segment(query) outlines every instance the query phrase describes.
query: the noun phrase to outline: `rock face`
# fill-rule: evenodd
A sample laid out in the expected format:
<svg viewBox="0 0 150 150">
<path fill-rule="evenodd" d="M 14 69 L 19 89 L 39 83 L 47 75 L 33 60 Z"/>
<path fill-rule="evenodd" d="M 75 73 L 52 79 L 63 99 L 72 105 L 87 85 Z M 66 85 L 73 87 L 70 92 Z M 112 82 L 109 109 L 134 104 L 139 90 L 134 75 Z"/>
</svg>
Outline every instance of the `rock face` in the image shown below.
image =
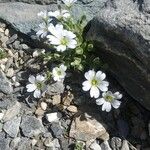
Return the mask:
<svg viewBox="0 0 150 150">
<path fill-rule="evenodd" d="M 44 10 L 53 11 L 57 9 L 57 5 L 56 4 L 46 5 L 30 4 L 23 3 L 19 2 L 14 2 L 16 3 L 0 3 L 0 19 L 9 24 L 16 30 L 34 39 L 36 38 L 35 33 L 37 32 L 39 24 L 39 23 L 43 21 L 41 20 L 37 17 L 37 13 Z M 89 1 L 81 0 L 83 1 L 79 1 L 79 3 L 75 4 L 73 10 L 73 15 L 78 17 L 84 14 L 87 14 L 88 20 L 92 18 L 105 4 L 108 0 L 104 0 L 98 1 L 100 0 Z M 15 1 L 29 2 L 32 3 L 30 0 L 10 0 L 4 1 L 6 0 L 0 0 L 0 2 Z M 33 0 L 32 1 L 37 3 L 37 2 L 41 3 L 51 1 L 53 0 Z M 13 17 L 12 15 L 13 12 Z M 83 8 L 84 6 L 84 10 Z"/>
<path fill-rule="evenodd" d="M 106 63 L 107 63 L 112 73 L 128 93 L 136 100 L 140 103 L 146 108 L 150 110 L 150 66 L 150 14 L 147 12 L 150 12 L 150 4 L 148 1 L 144 1 L 146 5 L 140 5 L 144 8 L 141 8 L 136 2 L 134 3 L 130 0 L 114 0 L 112 5 L 112 2 L 110 6 L 109 4 L 103 9 L 101 9 L 97 16 L 93 19 L 88 27 L 88 32 L 86 35 L 87 39 L 95 41 L 96 54 Z M 143 9 L 143 13 L 139 10 Z"/>
</svg>

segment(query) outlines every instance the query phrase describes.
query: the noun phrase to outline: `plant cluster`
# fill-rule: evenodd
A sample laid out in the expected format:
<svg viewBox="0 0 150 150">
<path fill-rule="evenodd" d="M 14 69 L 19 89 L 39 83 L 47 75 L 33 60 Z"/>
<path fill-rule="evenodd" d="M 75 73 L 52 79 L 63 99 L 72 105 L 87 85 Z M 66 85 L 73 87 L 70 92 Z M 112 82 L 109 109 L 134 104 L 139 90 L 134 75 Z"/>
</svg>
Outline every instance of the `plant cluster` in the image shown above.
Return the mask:
<svg viewBox="0 0 150 150">
<path fill-rule="evenodd" d="M 29 83 L 26 87 L 28 92 L 34 92 L 33 94 L 35 98 L 40 98 L 46 90 L 46 81 L 52 77 L 55 82 L 63 81 L 66 75 L 66 70 L 72 68 L 79 71 L 84 71 L 86 66 L 89 62 L 89 53 L 93 47 L 92 42 L 86 41 L 83 37 L 83 33 L 85 22 L 86 17 L 82 16 L 79 20 L 74 19 L 71 14 L 71 10 L 73 5 L 77 0 L 62 0 L 65 5 L 65 9 L 64 9 L 58 5 L 58 10 L 48 12 L 46 11 L 38 13 L 38 15 L 43 21 L 39 26 L 39 31 L 37 32 L 37 36 L 45 40 L 49 45 L 52 50 L 43 54 L 44 61 L 51 62 L 57 62 L 58 66 L 54 67 L 51 72 L 49 71 L 45 76 L 41 75 L 37 75 L 36 77 L 32 76 L 29 77 Z M 108 112 L 110 111 L 112 106 L 116 109 L 120 106 L 121 102 L 119 100 L 123 95 L 118 92 L 113 93 L 110 91 L 108 91 L 109 82 L 105 80 L 106 74 L 101 71 L 96 72 L 93 68 L 92 70 L 87 71 L 84 75 L 86 79 L 82 84 L 83 91 L 90 91 L 91 98 L 96 98 L 96 105 L 102 105 L 102 110 Z M 97 60 L 96 56 L 93 60 Z"/>
</svg>

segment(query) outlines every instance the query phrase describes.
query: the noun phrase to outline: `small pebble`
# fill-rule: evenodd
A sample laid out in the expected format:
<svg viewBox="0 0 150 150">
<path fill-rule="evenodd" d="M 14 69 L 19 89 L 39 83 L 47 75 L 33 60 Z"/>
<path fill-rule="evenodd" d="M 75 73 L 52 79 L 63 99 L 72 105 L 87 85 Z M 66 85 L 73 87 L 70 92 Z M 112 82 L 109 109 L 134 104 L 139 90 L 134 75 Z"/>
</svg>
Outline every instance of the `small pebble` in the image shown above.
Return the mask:
<svg viewBox="0 0 150 150">
<path fill-rule="evenodd" d="M 78 112 L 77 107 L 72 105 L 71 104 L 68 108 L 67 106 L 67 110 L 73 113 L 74 113 Z"/>
<path fill-rule="evenodd" d="M 4 32 L 3 28 L 0 28 L 0 32 L 3 33 L 4 33 Z"/>
<path fill-rule="evenodd" d="M 46 138 L 45 142 L 44 140 L 44 145 L 47 147 L 52 147 L 53 146 L 52 139 L 48 137 L 49 138 Z"/>
<path fill-rule="evenodd" d="M 41 102 L 41 108 L 44 110 L 48 109 L 47 108 L 47 103 L 43 102 Z"/>
<path fill-rule="evenodd" d="M 61 96 L 59 95 L 54 95 L 52 98 L 52 103 L 53 105 L 57 105 L 61 103 Z"/>
<path fill-rule="evenodd" d="M 9 30 L 7 28 L 5 31 L 5 35 L 8 36 L 9 36 Z"/>
<path fill-rule="evenodd" d="M 45 111 L 41 108 L 39 107 L 40 108 L 36 109 L 35 114 L 38 116 L 43 116 Z"/>
<path fill-rule="evenodd" d="M 58 115 L 58 113 L 56 112 L 54 113 L 52 113 L 46 114 L 46 119 L 50 122 L 57 122 L 59 120 Z"/>
<path fill-rule="evenodd" d="M 22 49 L 25 50 L 29 49 L 28 45 L 24 44 L 22 44 Z"/>
<path fill-rule="evenodd" d="M 9 68 L 6 75 L 8 77 L 13 77 L 14 73 L 14 69 L 13 68 Z"/>
<path fill-rule="evenodd" d="M 0 112 L 0 120 L 2 120 L 4 115 L 4 113 L 2 112 Z"/>
</svg>

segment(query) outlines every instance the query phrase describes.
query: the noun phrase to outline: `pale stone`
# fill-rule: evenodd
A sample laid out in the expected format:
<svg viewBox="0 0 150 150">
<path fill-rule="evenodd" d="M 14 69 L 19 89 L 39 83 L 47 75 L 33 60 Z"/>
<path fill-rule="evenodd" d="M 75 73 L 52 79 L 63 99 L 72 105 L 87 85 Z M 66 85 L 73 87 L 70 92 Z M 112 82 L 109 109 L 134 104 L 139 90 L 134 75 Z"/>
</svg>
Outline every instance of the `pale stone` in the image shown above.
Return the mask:
<svg viewBox="0 0 150 150">
<path fill-rule="evenodd" d="M 9 30 L 7 28 L 5 31 L 5 35 L 8 36 L 9 36 Z"/>
<path fill-rule="evenodd" d="M 4 33 L 4 32 L 3 28 L 0 28 L 0 32 L 3 33 Z"/>
<path fill-rule="evenodd" d="M 53 105 L 57 105 L 61 103 L 61 96 L 59 95 L 54 95 L 52 98 L 52 103 Z"/>
<path fill-rule="evenodd" d="M 14 74 L 14 69 L 13 68 L 9 68 L 6 75 L 8 77 L 12 77 Z"/>
<path fill-rule="evenodd" d="M 45 110 L 47 109 L 47 103 L 43 102 L 40 103 L 42 104 L 40 104 L 42 109 Z"/>
<path fill-rule="evenodd" d="M 67 106 L 67 110 L 73 113 L 74 113 L 78 112 L 77 107 L 72 105 L 71 104 L 68 108 Z"/>
<path fill-rule="evenodd" d="M 59 120 L 57 112 L 53 113 L 46 114 L 46 119 L 50 122 L 57 122 Z"/>
<path fill-rule="evenodd" d="M 86 117 L 84 114 L 85 119 L 82 119 L 82 116 L 80 116 L 76 118 L 75 119 L 72 123 L 70 131 L 70 137 L 74 138 L 78 140 L 87 141 L 98 138 L 102 139 L 101 138 L 101 136 L 105 134 L 106 132 L 106 130 L 102 124 L 95 119 L 91 117 Z"/>
<path fill-rule="evenodd" d="M 2 111 L 0 114 L 0 120 L 4 119 L 3 118 L 4 114 Z"/>
<path fill-rule="evenodd" d="M 91 150 L 102 150 L 99 144 L 95 141 L 90 145 Z"/>
</svg>

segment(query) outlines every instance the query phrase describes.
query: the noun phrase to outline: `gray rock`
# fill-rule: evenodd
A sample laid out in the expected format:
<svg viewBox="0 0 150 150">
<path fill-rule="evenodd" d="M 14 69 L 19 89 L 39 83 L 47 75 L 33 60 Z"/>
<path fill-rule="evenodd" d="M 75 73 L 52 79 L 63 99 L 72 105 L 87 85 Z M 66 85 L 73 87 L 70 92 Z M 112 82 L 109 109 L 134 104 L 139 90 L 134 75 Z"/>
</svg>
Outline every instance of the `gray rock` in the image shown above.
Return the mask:
<svg viewBox="0 0 150 150">
<path fill-rule="evenodd" d="M 57 9 L 57 5 L 55 4 L 53 4 L 46 6 L 27 4 L 19 2 L 14 2 L 16 3 L 0 3 L 0 19 L 4 20 L 6 23 L 11 24 L 12 27 L 14 27 L 14 29 L 23 33 L 29 36 L 33 39 L 35 39 L 35 32 L 37 32 L 38 28 L 38 26 L 41 21 L 37 16 L 37 13 L 44 10 L 53 11 Z M 89 20 L 99 11 L 100 11 L 101 8 L 105 6 L 105 5 L 108 0 L 104 0 L 98 1 L 100 0 L 93 0 L 95 1 L 87 2 L 79 1 L 78 3 L 74 5 L 73 11 L 73 15 L 78 18 L 82 15 L 85 14 L 88 16 L 88 20 Z M 49 1 L 47 0 L 41 1 L 37 0 L 40 2 Z M 12 14 L 13 11 L 13 16 Z M 30 0 L 26 0 L 28 1 Z"/>
<path fill-rule="evenodd" d="M 15 101 L 14 105 L 13 105 L 8 108 L 7 109 L 7 110 L 4 115 L 3 120 L 5 122 L 10 120 L 16 116 L 20 113 L 21 105 L 18 101 Z"/>
<path fill-rule="evenodd" d="M 112 150 L 110 147 L 109 143 L 107 142 L 109 141 L 105 141 L 100 145 L 102 150 Z"/>
<path fill-rule="evenodd" d="M 123 140 L 123 144 L 122 145 L 121 150 L 130 150 L 129 145 L 127 140 Z"/>
<path fill-rule="evenodd" d="M 16 40 L 13 44 L 13 48 L 17 50 L 21 50 L 22 49 L 22 45 L 20 45 L 20 41 L 17 40 L 17 42 Z"/>
<path fill-rule="evenodd" d="M 19 137 L 17 137 L 13 139 L 10 144 L 11 149 L 17 149 L 18 145 L 21 140 L 21 138 Z"/>
<path fill-rule="evenodd" d="M 21 117 L 16 118 L 18 117 L 16 117 L 11 120 L 6 122 L 3 127 L 4 131 L 12 137 L 16 137 L 18 133 L 21 119 Z"/>
<path fill-rule="evenodd" d="M 25 50 L 29 49 L 28 45 L 24 44 L 21 44 L 23 50 Z"/>
<path fill-rule="evenodd" d="M 10 150 L 9 146 L 10 140 L 9 138 L 5 138 L 5 133 L 4 132 L 0 132 L 0 150 Z"/>
<path fill-rule="evenodd" d="M 45 131 L 43 126 L 39 120 L 33 116 L 23 116 L 22 119 L 21 126 L 20 126 L 22 131 L 25 136 L 30 137 L 36 136 L 40 134 L 40 133 L 44 133 L 44 131 Z"/>
<path fill-rule="evenodd" d="M 52 140 L 49 138 L 47 138 L 44 143 L 45 146 L 48 147 L 53 150 L 59 150 L 60 149 L 60 145 L 58 139 L 56 138 Z"/>
<path fill-rule="evenodd" d="M 18 37 L 17 33 L 16 35 L 15 33 L 14 35 L 10 37 L 6 43 L 7 45 L 13 43 Z"/>
<path fill-rule="evenodd" d="M 21 140 L 18 144 L 17 150 L 32 150 L 31 145 L 31 140 L 27 138 L 21 138 Z"/>
<path fill-rule="evenodd" d="M 150 13 L 140 12 L 137 3 L 134 3 L 130 0 L 114 0 L 112 5 L 112 3 L 103 9 L 100 10 L 97 16 L 93 19 L 89 25 L 88 33 L 86 35 L 87 39 L 95 41 L 96 55 L 100 57 L 104 62 L 108 64 L 110 72 L 111 72 L 129 94 L 146 108 L 150 110 L 150 100 L 149 102 L 150 94 L 150 67 L 149 69 L 150 63 Z M 148 8 L 150 3 L 146 3 L 149 5 Z"/>
<path fill-rule="evenodd" d="M 0 70 L 0 91 L 6 94 L 11 94 L 13 92 L 13 88 L 10 81 L 8 80 L 4 73 Z"/>
<path fill-rule="evenodd" d="M 55 83 L 48 85 L 47 89 L 47 93 L 50 95 L 56 95 L 60 94 L 64 92 L 64 87 L 65 89 L 63 82 L 55 82 Z"/>
<path fill-rule="evenodd" d="M 55 137 L 60 138 L 58 137 L 62 137 L 61 136 L 64 132 L 63 133 L 63 128 L 61 127 L 59 123 L 52 123 L 51 127 L 50 127 L 54 136 Z"/>
<path fill-rule="evenodd" d="M 111 147 L 115 150 L 116 149 L 120 149 L 121 145 L 122 147 L 122 142 L 120 138 L 116 137 L 113 137 L 111 140 Z"/>
<path fill-rule="evenodd" d="M 45 6 L 37 5 L 27 4 L 19 2 L 15 2 L 17 3 L 0 3 L 0 18 L 7 22 L 8 23 L 10 23 L 16 30 L 21 32 L 30 36 L 33 35 L 35 36 L 35 32 L 37 31 L 39 23 L 41 22 L 40 18 L 38 18 L 37 13 L 39 13 L 41 11 L 48 10 L 52 10 L 56 9 L 56 5 Z M 13 42 L 13 41 L 9 39 L 9 43 L 6 44 L 9 44 Z M 33 31 L 33 33 L 30 32 Z M 13 16 L 12 14 L 13 11 Z"/>
</svg>

